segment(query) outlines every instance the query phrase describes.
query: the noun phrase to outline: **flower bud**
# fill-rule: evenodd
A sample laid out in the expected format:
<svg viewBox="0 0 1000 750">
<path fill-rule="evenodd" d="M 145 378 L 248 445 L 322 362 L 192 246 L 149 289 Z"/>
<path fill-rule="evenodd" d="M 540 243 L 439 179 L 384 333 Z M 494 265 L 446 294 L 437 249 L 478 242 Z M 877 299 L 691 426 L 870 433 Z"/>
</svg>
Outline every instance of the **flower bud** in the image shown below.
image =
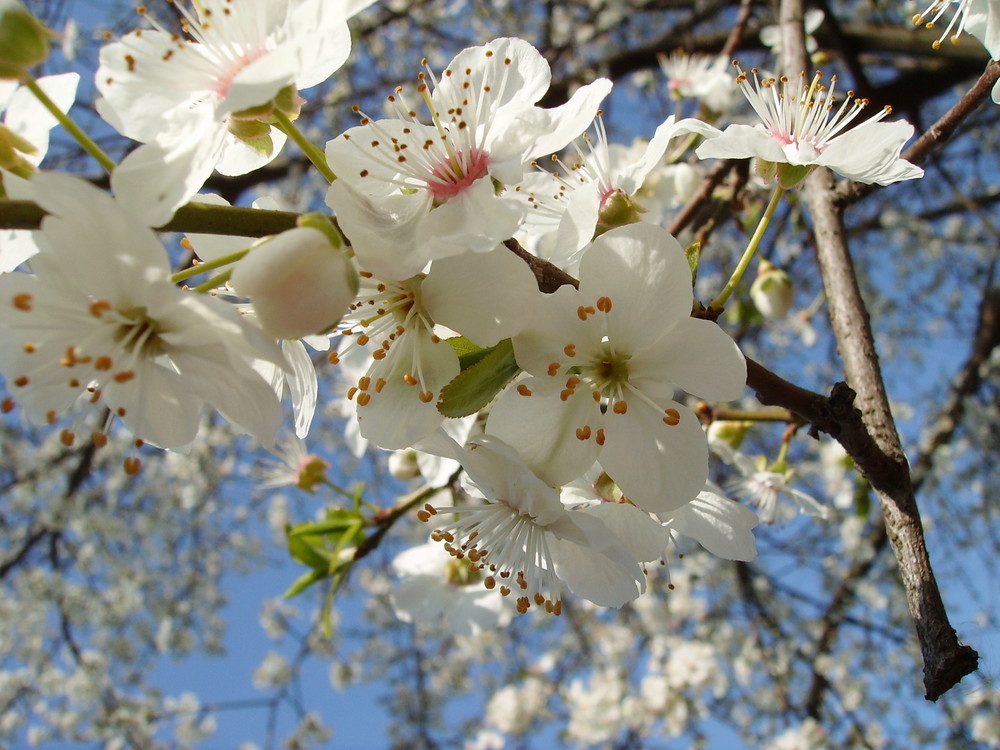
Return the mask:
<svg viewBox="0 0 1000 750">
<path fill-rule="evenodd" d="M 710 445 L 722 443 L 734 450 L 739 449 L 752 423 L 744 421 L 714 420 L 707 429 L 707 437 Z"/>
<path fill-rule="evenodd" d="M 292 339 L 325 331 L 335 325 L 347 310 L 358 290 L 358 275 L 345 253 L 331 244 L 323 231 L 310 227 L 298 227 L 282 233 L 256 247 L 234 267 L 231 279 L 238 293 L 250 298 L 258 320 L 265 331 L 277 338 Z"/>
<path fill-rule="evenodd" d="M 757 276 L 752 284 L 750 292 L 751 298 L 758 310 L 765 319 L 774 320 L 783 319 L 789 312 L 794 301 L 794 287 L 788 274 L 767 260 L 761 260 Z"/>
<path fill-rule="evenodd" d="M 420 472 L 415 453 L 413 450 L 397 450 L 390 454 L 388 461 L 388 469 L 391 475 L 396 478 L 405 481 L 413 479 L 419 476 Z"/>
<path fill-rule="evenodd" d="M 43 62 L 48 57 L 50 40 L 56 36 L 40 22 L 17 0 L 0 0 L 0 78 L 21 78 L 27 70 Z"/>
</svg>

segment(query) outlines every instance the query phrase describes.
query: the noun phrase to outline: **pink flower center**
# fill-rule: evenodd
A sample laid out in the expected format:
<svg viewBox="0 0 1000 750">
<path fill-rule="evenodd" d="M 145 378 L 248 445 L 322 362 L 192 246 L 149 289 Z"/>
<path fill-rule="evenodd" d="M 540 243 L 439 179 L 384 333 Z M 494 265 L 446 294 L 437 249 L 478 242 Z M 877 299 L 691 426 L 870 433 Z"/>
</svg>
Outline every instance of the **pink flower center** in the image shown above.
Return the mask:
<svg viewBox="0 0 1000 750">
<path fill-rule="evenodd" d="M 489 154 L 474 149 L 465 154 L 458 152 L 456 158 L 448 157 L 440 164 L 431 169 L 431 176 L 427 181 L 427 186 L 433 198 L 435 203 L 442 203 L 458 195 L 479 179 L 487 175 L 489 160 Z"/>
<path fill-rule="evenodd" d="M 221 99 L 225 99 L 234 79 L 245 69 L 252 63 L 266 55 L 268 51 L 265 49 L 260 49 L 250 53 L 244 53 L 241 57 L 232 60 L 217 80 L 215 90 Z"/>
</svg>

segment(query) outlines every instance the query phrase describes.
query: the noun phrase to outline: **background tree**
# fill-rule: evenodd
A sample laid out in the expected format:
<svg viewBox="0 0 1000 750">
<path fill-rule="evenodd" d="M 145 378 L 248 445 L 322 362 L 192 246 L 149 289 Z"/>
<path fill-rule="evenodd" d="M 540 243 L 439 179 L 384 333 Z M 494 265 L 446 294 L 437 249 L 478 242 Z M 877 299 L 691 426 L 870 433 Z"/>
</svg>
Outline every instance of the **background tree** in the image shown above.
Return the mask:
<svg viewBox="0 0 1000 750">
<path fill-rule="evenodd" d="M 598 75 L 616 82 L 602 115 L 612 141 L 648 137 L 668 113 L 694 114 L 697 101 L 672 101 L 657 57 L 677 51 L 719 53 L 750 66 L 789 72 L 819 66 L 841 86 L 915 124 L 919 136 L 903 155 L 926 170 L 924 179 L 879 189 L 839 180 L 819 170 L 779 208 L 759 252 L 789 273 L 796 297 L 788 318 L 767 319 L 746 278 L 719 320 L 751 359 L 748 397 L 730 409 L 703 409 L 705 420 L 751 420 L 741 451 L 773 465 L 785 445 L 795 486 L 834 510 L 827 522 L 803 516 L 757 530 L 758 558 L 750 563 L 723 561 L 690 543 L 665 568 L 648 570 L 650 593 L 616 612 L 571 600 L 559 619 L 529 615 L 473 637 L 398 621 L 391 599 L 394 552 L 425 538 L 426 528 L 405 514 L 385 513 L 381 544 L 365 546 L 323 632 L 324 587 L 285 604 L 268 590 L 261 621 L 276 643 L 255 674 L 260 692 L 236 685 L 230 695 L 164 696 L 149 670 L 164 657 L 206 659 L 226 648 L 224 602 L 234 577 L 286 559 L 284 525 L 313 519 L 316 501 L 290 488 L 262 489 L 258 455 L 220 423 L 207 425 L 188 454 L 142 452 L 144 469 L 137 479 L 121 473 L 122 448 L 66 448 L 52 431 L 25 427 L 15 413 L 3 422 L 0 573 L 4 580 L 0 728 L 12 744 L 70 742 L 134 746 L 195 744 L 232 710 L 254 705 L 263 718 L 245 737 L 262 745 L 323 743 L 325 722 L 341 733 L 329 695 L 301 685 L 313 665 L 323 664 L 338 690 L 375 682 L 394 720 L 387 732 L 396 747 L 542 747 L 556 743 L 627 748 L 704 746 L 739 738 L 750 747 L 997 747 L 1000 695 L 996 683 L 997 467 L 1000 301 L 995 273 L 998 252 L 996 106 L 988 100 L 999 67 L 969 35 L 932 49 L 941 33 L 911 26 L 922 5 L 871 3 L 741 2 L 380 2 L 352 21 L 356 42 L 350 61 L 305 107 L 298 124 L 313 142 L 323 143 L 356 124 L 350 105 L 377 114 L 396 84 L 415 81 L 422 56 L 437 71 L 460 49 L 508 34 L 534 43 L 554 69 L 543 106 L 553 106 Z M 768 198 L 743 161 L 695 162 L 699 182 L 663 219 L 682 244 L 702 243 L 695 298 L 707 302 L 721 288 Z M 365 500 L 397 508 L 423 490 L 384 479 L 385 453 L 354 459 L 345 446 L 336 369 L 319 364 L 326 405 L 311 429 L 308 448 L 334 464 L 330 477 L 344 488 L 366 479 Z M 265 169 L 237 178 L 212 177 L 207 186 L 235 204 L 273 195 L 290 212 L 322 207 L 323 185 L 304 157 L 292 148 Z M 92 79 L 102 26 L 118 37 L 136 25 L 124 6 L 96 19 L 79 2 L 29 4 L 52 28 L 63 29 L 85 81 Z M 86 88 L 73 112 L 116 161 L 132 146 L 85 115 L 94 93 Z M 70 142 L 58 135 L 45 166 L 102 178 Z M 734 495 L 755 489 L 737 467 L 719 463 L 713 469 Z M 810 61 L 801 21 L 809 9 L 824 11 Z M 920 562 L 920 519 L 945 607 L 936 610 L 934 577 Z M 761 28 L 774 24 L 782 41 L 781 59 L 759 41 Z M 953 638 L 944 614 L 983 658 L 977 671 L 974 655 Z M 156 2 L 149 9 L 160 21 L 177 18 L 175 5 Z M 839 439 L 863 473 L 856 473 L 831 438 Z M 197 230 L 180 214 L 175 229 Z M 46 72 L 66 69 L 57 55 Z M 191 262 L 178 246 L 178 266 Z"/>
</svg>

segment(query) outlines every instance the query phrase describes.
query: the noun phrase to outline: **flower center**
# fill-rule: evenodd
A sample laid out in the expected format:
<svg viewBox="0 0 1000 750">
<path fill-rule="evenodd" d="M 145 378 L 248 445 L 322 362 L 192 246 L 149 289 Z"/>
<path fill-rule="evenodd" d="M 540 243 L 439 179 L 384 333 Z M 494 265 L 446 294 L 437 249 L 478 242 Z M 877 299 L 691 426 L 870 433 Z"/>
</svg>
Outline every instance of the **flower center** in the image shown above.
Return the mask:
<svg viewBox="0 0 1000 750">
<path fill-rule="evenodd" d="M 148 317 L 145 306 L 139 306 L 126 311 L 117 311 L 121 320 L 114 334 L 114 340 L 121 345 L 124 350 L 138 357 L 145 358 L 154 358 L 164 353 L 164 348 L 159 336 L 161 329 L 156 321 Z"/>
<path fill-rule="evenodd" d="M 430 170 L 430 177 L 427 181 L 427 187 L 437 205 L 456 196 L 488 173 L 489 154 L 475 149 L 464 152 L 459 150 L 454 156 L 449 156 Z"/>
<path fill-rule="evenodd" d="M 623 385 L 627 383 L 629 378 L 628 362 L 630 357 L 615 351 L 609 341 L 604 341 L 600 352 L 593 357 L 591 362 L 583 371 L 584 379 L 589 381 L 593 388 L 604 396 L 609 397 L 620 393 Z"/>
</svg>

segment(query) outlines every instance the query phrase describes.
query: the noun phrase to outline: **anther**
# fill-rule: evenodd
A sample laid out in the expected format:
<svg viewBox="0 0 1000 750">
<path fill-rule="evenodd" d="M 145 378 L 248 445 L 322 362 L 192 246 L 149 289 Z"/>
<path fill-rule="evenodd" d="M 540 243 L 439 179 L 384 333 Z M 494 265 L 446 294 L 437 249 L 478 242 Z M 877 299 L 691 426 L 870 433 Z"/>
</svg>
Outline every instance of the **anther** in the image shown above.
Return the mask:
<svg viewBox="0 0 1000 750">
<path fill-rule="evenodd" d="M 626 413 L 628 409 L 628 404 L 624 400 L 616 401 L 612 408 L 613 412 L 621 415 Z"/>
<path fill-rule="evenodd" d="M 13 306 L 17 309 L 24 311 L 30 311 L 32 308 L 32 298 L 33 300 L 32 294 L 25 292 L 14 295 L 13 300 Z"/>
<path fill-rule="evenodd" d="M 524 384 L 519 384 L 516 389 L 519 394 L 526 397 L 532 395 L 532 391 Z"/>
<path fill-rule="evenodd" d="M 665 415 L 662 421 L 669 426 L 675 426 L 681 422 L 681 414 L 675 409 L 671 408 L 664 411 Z"/>
</svg>

